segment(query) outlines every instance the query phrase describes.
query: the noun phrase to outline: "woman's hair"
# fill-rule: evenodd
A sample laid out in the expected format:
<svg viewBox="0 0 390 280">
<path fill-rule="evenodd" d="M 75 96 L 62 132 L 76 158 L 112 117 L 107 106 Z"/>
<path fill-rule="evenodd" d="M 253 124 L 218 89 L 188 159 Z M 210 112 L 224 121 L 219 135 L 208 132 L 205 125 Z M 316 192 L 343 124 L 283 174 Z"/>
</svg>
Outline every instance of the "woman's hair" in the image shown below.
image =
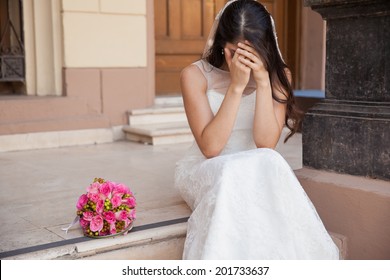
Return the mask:
<svg viewBox="0 0 390 280">
<path fill-rule="evenodd" d="M 285 120 L 285 124 L 291 130 L 285 139 L 285 142 L 295 133 L 299 130 L 302 119 L 302 113 L 296 106 L 292 86 L 286 74 L 287 66 L 283 60 L 279 51 L 272 21 L 271 16 L 264 6 L 253 0 L 237 0 L 226 7 L 221 16 L 216 31 L 214 40 L 212 45 L 203 58 L 215 67 L 220 68 L 225 62 L 225 57 L 222 51 L 227 43 L 235 43 L 241 40 L 248 40 L 263 59 L 264 64 L 269 74 L 271 85 L 273 99 L 279 102 L 287 105 Z M 278 98 L 274 93 L 274 87 L 278 87 L 284 94 L 286 98 Z"/>
</svg>

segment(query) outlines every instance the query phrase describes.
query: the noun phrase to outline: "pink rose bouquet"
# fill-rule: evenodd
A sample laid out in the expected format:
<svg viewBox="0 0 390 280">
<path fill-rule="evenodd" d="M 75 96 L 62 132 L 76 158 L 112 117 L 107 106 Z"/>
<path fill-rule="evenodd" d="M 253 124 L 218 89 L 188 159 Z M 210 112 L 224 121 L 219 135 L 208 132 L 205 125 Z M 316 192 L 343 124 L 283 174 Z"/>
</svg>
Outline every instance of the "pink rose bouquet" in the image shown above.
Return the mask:
<svg viewBox="0 0 390 280">
<path fill-rule="evenodd" d="M 116 183 L 99 178 L 95 178 L 94 182 L 87 188 L 87 193 L 80 196 L 76 205 L 79 222 L 84 231 L 84 235 L 92 237 L 105 236 L 121 233 L 126 233 L 131 227 L 133 222 L 136 218 L 136 200 L 133 194 L 128 187 L 123 184 Z"/>
</svg>

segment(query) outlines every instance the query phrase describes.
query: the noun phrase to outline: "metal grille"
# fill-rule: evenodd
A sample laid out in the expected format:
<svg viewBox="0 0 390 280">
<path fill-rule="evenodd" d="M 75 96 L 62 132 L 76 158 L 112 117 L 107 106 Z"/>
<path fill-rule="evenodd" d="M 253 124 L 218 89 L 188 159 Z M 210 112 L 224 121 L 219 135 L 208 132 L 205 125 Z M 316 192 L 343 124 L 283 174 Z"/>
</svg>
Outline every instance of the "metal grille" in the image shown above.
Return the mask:
<svg viewBox="0 0 390 280">
<path fill-rule="evenodd" d="M 0 35 L 0 82 L 25 81 L 25 55 L 23 37 L 23 31 L 22 0 L 17 1 L 7 0 L 0 0 L 2 9 L 6 8 L 6 13 L 1 15 L 6 17 L 2 22 L 3 24 Z"/>
</svg>

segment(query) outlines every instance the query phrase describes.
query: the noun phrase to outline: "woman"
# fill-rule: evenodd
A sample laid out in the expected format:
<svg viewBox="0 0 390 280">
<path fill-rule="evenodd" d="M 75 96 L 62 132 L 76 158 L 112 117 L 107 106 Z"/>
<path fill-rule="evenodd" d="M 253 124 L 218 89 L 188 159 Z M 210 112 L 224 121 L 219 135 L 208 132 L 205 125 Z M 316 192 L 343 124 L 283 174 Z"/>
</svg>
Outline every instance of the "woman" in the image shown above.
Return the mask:
<svg viewBox="0 0 390 280">
<path fill-rule="evenodd" d="M 261 4 L 253 0 L 235 0 L 227 3 L 216 19 L 203 58 L 183 70 L 181 78 L 182 93 L 187 117 L 196 142 L 185 157 L 177 163 L 175 184 L 193 211 L 188 223 L 183 259 L 339 259 L 338 249 L 324 227 L 314 207 L 302 188 L 288 164 L 274 149 L 285 124 L 291 131 L 286 140 L 298 130 L 299 116 L 295 107 L 291 83 L 291 75 L 281 56 L 277 43 L 272 17 Z"/>
</svg>

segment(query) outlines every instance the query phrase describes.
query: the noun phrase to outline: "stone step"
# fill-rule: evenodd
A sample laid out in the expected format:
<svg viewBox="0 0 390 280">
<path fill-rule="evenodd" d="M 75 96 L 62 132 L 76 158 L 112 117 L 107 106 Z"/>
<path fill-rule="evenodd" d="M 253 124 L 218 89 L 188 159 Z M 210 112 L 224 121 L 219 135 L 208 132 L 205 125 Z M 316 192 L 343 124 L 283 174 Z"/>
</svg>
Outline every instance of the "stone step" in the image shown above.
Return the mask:
<svg viewBox="0 0 390 280">
<path fill-rule="evenodd" d="M 144 240 L 140 242 L 137 242 L 138 236 L 134 233 L 130 234 L 129 238 L 125 238 L 120 243 L 119 239 L 117 242 L 109 241 L 105 242 L 88 242 L 78 246 L 78 253 L 77 258 L 100 260 L 119 260 L 123 259 L 136 260 L 151 260 L 155 259 L 160 260 L 181 260 L 184 247 L 184 243 L 186 235 L 187 223 L 183 223 L 158 229 L 153 232 L 144 233 Z M 347 250 L 346 245 L 346 238 L 340 234 L 330 233 L 333 240 L 339 249 L 340 255 L 340 259 L 345 259 Z"/>
<path fill-rule="evenodd" d="M 128 112 L 129 125 L 123 127 L 127 140 L 148 144 L 155 145 L 171 144 L 193 142 L 193 137 L 189 127 L 183 104 L 182 96 L 173 96 L 171 97 L 160 97 L 156 98 L 154 106 L 148 108 L 134 109 Z"/>
<path fill-rule="evenodd" d="M 62 246 L 54 246 L 52 248 L 14 256 L 2 259 L 24 260 L 22 259 L 35 260 L 33 259 L 45 260 L 72 260 L 79 259 L 102 260 L 181 260 L 182 256 L 187 228 L 187 218 L 181 218 L 179 219 L 141 226 L 139 228 L 144 227 L 144 229 L 139 229 L 135 228 L 126 235 L 100 239 L 79 238 L 74 240 L 77 242 Z M 346 237 L 339 234 L 329 233 L 340 250 L 340 259 L 346 259 L 347 247 Z"/>
<path fill-rule="evenodd" d="M 154 106 L 147 108 L 135 109 L 128 111 L 129 125 L 152 124 L 164 123 L 175 122 L 186 122 L 187 120 L 184 109 L 183 100 L 181 96 L 170 96 L 166 97 L 157 97 L 155 100 Z"/>
<path fill-rule="evenodd" d="M 187 227 L 187 222 L 148 230 L 141 233 L 139 232 L 131 232 L 122 238 L 116 238 L 99 240 L 98 239 L 80 244 L 77 245 L 77 254 L 71 259 L 79 258 L 101 260 L 122 260 L 126 259 L 131 260 L 180 260 L 182 256 Z"/>
<path fill-rule="evenodd" d="M 168 221 L 136 227 L 127 234 L 113 237 L 92 239 L 86 237 L 82 237 L 46 244 L 34 251 L 17 253 L 11 252 L 10 256 L 2 256 L 2 259 L 15 260 L 59 260 L 86 259 L 121 260 L 125 259 L 140 260 L 148 260 L 158 259 L 162 260 L 177 259 L 181 259 L 183 250 L 187 227 L 187 218 L 175 219 L 177 220 Z"/>
<path fill-rule="evenodd" d="M 163 123 L 143 125 L 134 125 L 124 126 L 123 129 L 126 135 L 126 139 L 131 141 L 140 142 L 147 144 L 158 145 L 180 143 L 193 142 L 193 136 L 187 122 L 171 122 L 169 123 Z"/>
<path fill-rule="evenodd" d="M 155 105 L 155 106 L 148 108 L 132 110 L 128 112 L 129 125 L 133 126 L 134 125 L 154 124 L 174 122 L 186 122 L 187 120 L 184 108 L 183 106 L 168 106 L 164 105 L 164 106 Z"/>
<path fill-rule="evenodd" d="M 167 96 L 163 97 L 156 97 L 155 100 L 155 105 L 170 106 L 183 106 L 183 100 L 182 96 Z"/>
</svg>

